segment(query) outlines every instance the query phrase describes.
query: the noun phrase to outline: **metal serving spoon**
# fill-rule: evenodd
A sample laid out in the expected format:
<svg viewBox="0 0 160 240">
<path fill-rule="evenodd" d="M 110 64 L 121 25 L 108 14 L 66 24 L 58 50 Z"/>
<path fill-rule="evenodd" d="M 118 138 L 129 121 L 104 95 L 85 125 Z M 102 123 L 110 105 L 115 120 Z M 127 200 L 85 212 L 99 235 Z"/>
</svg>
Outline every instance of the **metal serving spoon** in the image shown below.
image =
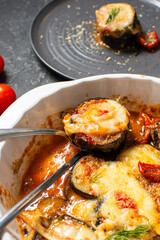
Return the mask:
<svg viewBox="0 0 160 240">
<path fill-rule="evenodd" d="M 88 154 L 87 151 L 81 151 L 72 158 L 59 169 L 52 175 L 36 188 L 20 201 L 14 206 L 5 214 L 0 218 L 0 233 L 6 225 L 7 225 L 16 217 L 28 206 L 41 194 L 52 184 L 61 176 L 82 157 Z M 51 129 L 31 129 L 26 128 L 28 129 L 0 129 L 0 140 L 4 140 L 8 138 L 19 137 L 17 136 L 37 135 L 45 135 L 49 134 L 60 135 L 66 137 L 66 135 L 64 131 L 57 130 Z"/>
<path fill-rule="evenodd" d="M 0 141 L 10 138 L 22 136 L 37 135 L 59 135 L 65 137 L 67 137 L 65 131 L 58 130 L 54 129 L 38 128 L 14 128 L 12 129 L 0 129 Z"/>
</svg>

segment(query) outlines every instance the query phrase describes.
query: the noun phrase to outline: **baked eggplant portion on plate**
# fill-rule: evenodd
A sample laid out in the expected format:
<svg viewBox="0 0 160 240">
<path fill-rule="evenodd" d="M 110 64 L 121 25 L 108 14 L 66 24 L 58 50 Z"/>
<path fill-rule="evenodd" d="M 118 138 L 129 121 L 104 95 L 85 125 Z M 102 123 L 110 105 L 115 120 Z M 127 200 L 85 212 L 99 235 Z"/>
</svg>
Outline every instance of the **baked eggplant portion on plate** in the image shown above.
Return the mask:
<svg viewBox="0 0 160 240">
<path fill-rule="evenodd" d="M 121 105 L 118 101 L 110 99 L 102 98 L 97 98 L 93 99 L 89 99 L 82 102 L 79 106 L 75 108 L 74 112 L 65 116 L 63 120 L 64 126 L 65 131 L 70 140 L 78 147 L 84 150 L 95 152 L 111 152 L 116 150 L 120 148 L 124 141 L 126 137 L 127 132 L 129 128 L 130 118 L 129 114 L 126 108 Z"/>
<path fill-rule="evenodd" d="M 110 47 L 115 49 L 119 49 L 124 48 L 132 44 L 136 39 L 138 34 L 141 34 L 142 29 L 139 21 L 137 18 L 135 10 L 130 4 L 124 3 L 113 3 L 102 6 L 99 10 L 96 10 L 97 29 L 101 39 L 104 43 Z"/>
</svg>

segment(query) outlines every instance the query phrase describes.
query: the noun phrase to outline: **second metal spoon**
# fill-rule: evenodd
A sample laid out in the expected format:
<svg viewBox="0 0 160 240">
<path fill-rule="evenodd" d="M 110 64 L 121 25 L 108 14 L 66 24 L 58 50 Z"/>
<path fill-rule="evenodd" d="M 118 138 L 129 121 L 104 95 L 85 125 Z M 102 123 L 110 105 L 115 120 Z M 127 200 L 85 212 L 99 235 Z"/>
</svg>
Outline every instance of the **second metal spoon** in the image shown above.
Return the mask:
<svg viewBox="0 0 160 240">
<path fill-rule="evenodd" d="M 60 168 L 53 174 L 36 188 L 25 197 L 9 210 L 8 211 L 7 213 L 0 218 L 0 233 L 3 229 L 3 228 L 7 225 L 16 217 L 28 206 L 44 191 L 52 184 L 61 176 L 82 157 L 88 154 L 86 153 L 88 152 L 81 151 L 72 158 Z"/>
<path fill-rule="evenodd" d="M 28 206 L 45 190 L 59 178 L 64 173 L 74 164 L 83 156 L 88 154 L 84 151 L 81 151 L 72 158 L 59 169 L 50 177 L 47 179 L 41 184 L 31 192 L 13 207 L 3 216 L 0 219 L 0 232 L 2 231 L 4 227 L 8 224 L 19 214 Z M 35 128 L 16 128 L 12 129 L 0 129 L 0 141 L 10 138 L 23 136 L 36 135 L 50 135 L 48 134 L 59 135 L 65 137 L 67 137 L 65 132 L 60 130 L 53 129 L 49 129 L 39 128 L 41 129 Z"/>
</svg>

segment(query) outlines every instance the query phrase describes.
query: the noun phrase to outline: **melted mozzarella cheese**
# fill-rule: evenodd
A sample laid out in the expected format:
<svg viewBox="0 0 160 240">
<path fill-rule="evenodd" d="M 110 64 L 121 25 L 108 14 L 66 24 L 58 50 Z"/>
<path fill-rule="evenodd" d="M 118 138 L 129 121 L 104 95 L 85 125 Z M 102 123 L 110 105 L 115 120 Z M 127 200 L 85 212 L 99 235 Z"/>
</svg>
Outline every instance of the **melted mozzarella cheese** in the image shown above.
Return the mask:
<svg viewBox="0 0 160 240">
<path fill-rule="evenodd" d="M 138 168 L 138 162 L 141 161 L 146 163 L 155 164 L 160 164 L 160 152 L 151 146 L 149 145 L 137 145 L 123 151 L 118 157 L 117 161 L 108 161 L 103 163 L 100 167 L 95 169 L 92 174 L 85 177 L 84 180 L 85 181 L 82 185 L 82 189 L 78 185 L 78 189 L 82 190 L 87 193 L 93 192 L 101 201 L 102 203 L 98 211 L 98 217 L 103 219 L 104 228 L 108 231 L 114 232 L 116 228 L 120 229 L 125 228 L 129 229 L 133 229 L 140 225 L 153 225 L 154 228 L 157 234 L 160 234 L 160 216 L 158 207 L 156 199 L 160 197 L 160 183 L 151 183 L 143 177 Z M 120 198 L 120 205 L 116 197 L 117 192 L 123 195 L 120 195 L 125 197 Z M 92 176 L 97 176 L 96 181 L 91 182 Z M 91 213 L 88 211 L 93 211 L 93 209 L 88 210 L 87 214 L 91 217 Z M 75 179 L 81 172 L 77 172 L 78 175 L 75 173 Z M 88 186 L 84 189 L 84 184 Z M 78 216 L 78 212 L 76 210 L 76 216 Z M 80 218 L 83 219 L 82 213 Z"/>
<path fill-rule="evenodd" d="M 107 163 L 101 167 L 98 171 L 103 173 L 103 178 L 99 178 L 98 188 L 93 185 L 92 188 L 96 191 L 98 190 L 100 195 L 105 199 L 103 205 L 100 210 L 100 216 L 106 219 L 106 223 L 112 221 L 112 228 L 116 226 L 116 225 L 133 227 L 139 224 L 149 224 L 153 225 L 157 233 L 160 234 L 160 216 L 155 199 L 159 196 L 160 184 L 156 184 L 156 192 L 153 185 L 144 179 L 145 183 L 143 184 L 141 180 L 139 180 L 139 175 L 141 178 L 141 174 L 138 169 L 138 162 L 141 161 L 146 163 L 155 164 L 160 164 L 160 154 L 158 150 L 149 145 L 138 145 L 140 146 L 135 146 L 124 151 L 119 156 L 118 161 L 112 162 Z M 124 193 L 136 203 L 137 209 L 124 208 L 121 209 L 119 208 L 115 199 L 115 193 L 120 191 Z M 153 197 L 152 191 L 155 193 Z M 150 188 L 150 191 L 147 190 Z"/>
<path fill-rule="evenodd" d="M 77 133 L 82 132 L 86 134 L 104 135 L 111 134 L 116 134 L 120 132 L 122 132 L 127 129 L 129 121 L 128 112 L 124 107 L 117 102 L 113 100 L 104 100 L 103 102 L 91 104 L 88 105 L 86 111 L 85 111 L 81 113 L 70 115 L 71 114 L 66 115 L 63 121 L 65 126 L 65 131 L 70 135 L 74 133 Z"/>
<path fill-rule="evenodd" d="M 159 213 L 157 210 L 157 206 L 154 200 L 150 195 L 139 183 L 135 178 L 128 170 L 126 166 L 114 166 L 114 170 L 109 168 L 105 173 L 107 174 L 105 179 L 103 179 L 101 191 L 106 190 L 104 195 L 105 201 L 101 210 L 101 216 L 107 219 L 109 214 L 109 219 L 114 220 L 114 225 L 125 226 L 127 222 L 129 226 L 133 226 L 133 224 L 137 225 L 138 215 L 143 216 L 144 220 L 144 224 L 152 224 L 158 228 L 160 227 L 159 223 L 160 218 Z M 138 211 L 133 209 L 128 208 L 120 209 L 119 208 L 115 199 L 115 193 L 119 191 L 126 194 L 130 198 L 136 203 Z M 132 215 L 134 215 L 134 223 L 132 219 Z M 118 168 L 124 167 L 122 171 Z M 137 214 L 133 214 L 134 211 Z"/>
</svg>

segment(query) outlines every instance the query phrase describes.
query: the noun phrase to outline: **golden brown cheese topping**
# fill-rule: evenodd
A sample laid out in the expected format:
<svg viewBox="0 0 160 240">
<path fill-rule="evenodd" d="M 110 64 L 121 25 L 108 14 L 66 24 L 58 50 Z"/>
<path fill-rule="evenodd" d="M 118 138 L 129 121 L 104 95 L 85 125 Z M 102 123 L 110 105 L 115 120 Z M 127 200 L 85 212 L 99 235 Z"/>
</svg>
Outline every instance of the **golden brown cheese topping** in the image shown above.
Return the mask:
<svg viewBox="0 0 160 240">
<path fill-rule="evenodd" d="M 117 161 L 102 161 L 100 166 L 97 161 L 97 168 L 93 167 L 97 159 L 88 158 L 88 162 L 83 160 L 78 163 L 73 170 L 72 179 L 77 189 L 86 193 L 96 196 L 102 201 L 98 211 L 98 216 L 103 219 L 103 226 L 108 231 L 114 231 L 117 227 L 121 226 L 121 228 L 127 226 L 132 229 L 141 224 L 148 225 L 153 225 L 157 233 L 160 234 L 160 216 L 158 207 L 156 200 L 160 195 L 160 183 L 151 183 L 140 174 L 138 167 L 138 162 L 141 161 L 145 163 L 155 164 L 159 164 L 160 160 L 160 152 L 151 146 L 146 144 L 147 145 L 139 145 L 129 148 L 121 153 L 118 157 Z M 82 214 L 77 210 L 76 215 L 83 218 Z M 85 209 L 89 215 L 93 209 L 89 210 Z M 92 166 L 92 171 L 88 171 L 89 166 Z M 91 203 L 96 200 L 90 200 Z M 78 202 L 79 210 L 80 208 L 79 204 Z"/>
<path fill-rule="evenodd" d="M 96 100 L 91 101 L 85 105 L 82 106 L 82 111 L 79 110 L 78 113 L 74 113 L 73 115 L 67 114 L 63 120 L 66 133 L 69 135 L 76 133 L 82 132 L 86 134 L 100 135 L 115 134 L 116 134 L 123 131 L 127 128 L 129 121 L 129 114 L 125 108 L 116 101 L 115 100 L 105 99 L 104 99 L 100 101 L 94 101 Z"/>
</svg>

